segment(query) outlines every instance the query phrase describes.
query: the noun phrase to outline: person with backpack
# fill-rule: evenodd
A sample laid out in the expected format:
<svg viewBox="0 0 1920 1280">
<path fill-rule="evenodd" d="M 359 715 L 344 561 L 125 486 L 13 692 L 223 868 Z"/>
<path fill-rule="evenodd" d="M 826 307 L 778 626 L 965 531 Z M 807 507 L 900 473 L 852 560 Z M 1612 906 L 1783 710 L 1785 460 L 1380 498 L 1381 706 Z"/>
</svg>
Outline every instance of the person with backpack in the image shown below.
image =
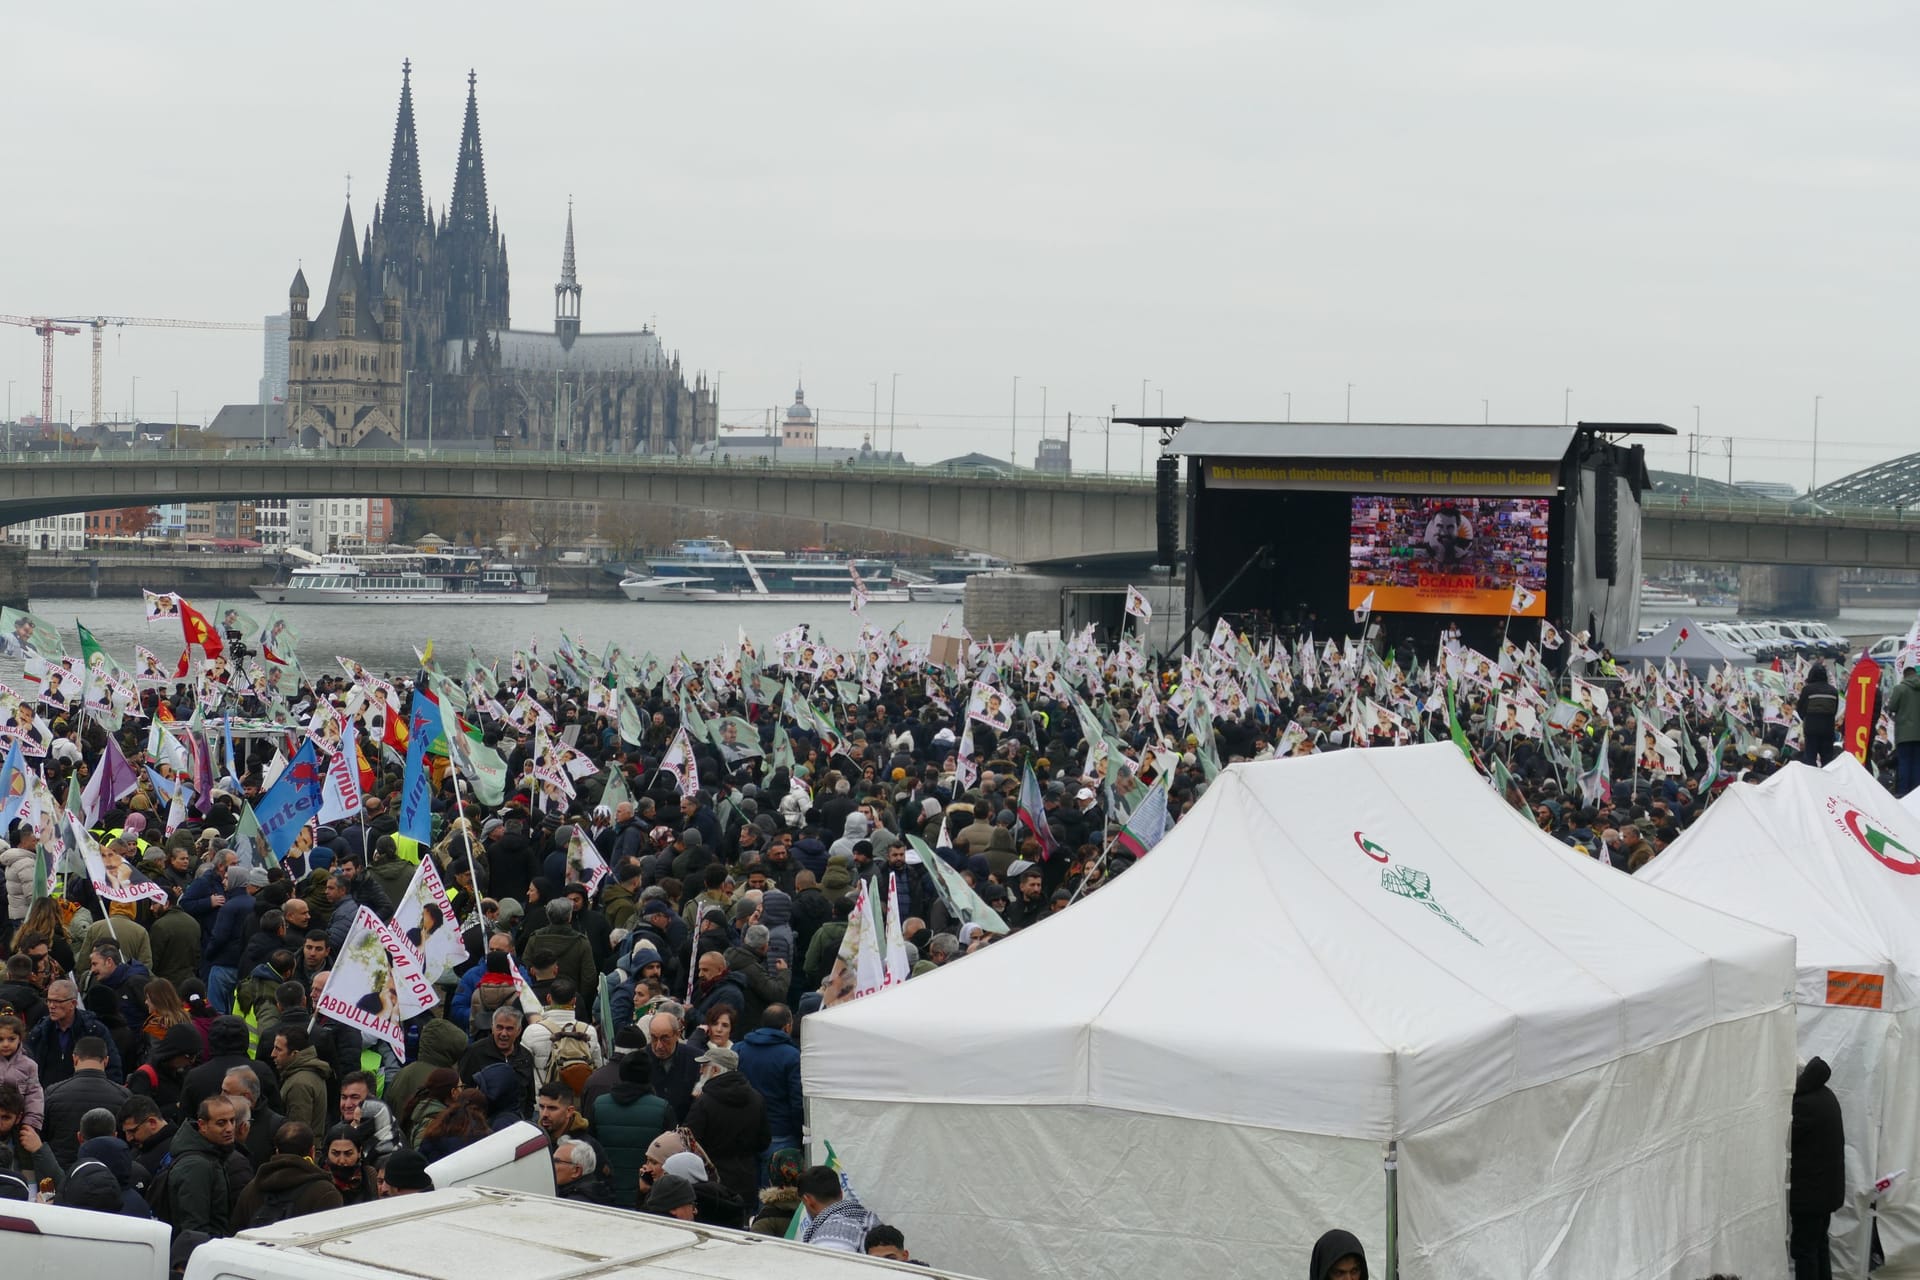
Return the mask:
<svg viewBox="0 0 1920 1280">
<path fill-rule="evenodd" d="M 305 1123 L 290 1121 L 281 1124 L 272 1137 L 272 1154 L 237 1197 L 229 1225 L 232 1232 L 269 1225 L 289 1218 L 342 1207 L 345 1202 L 331 1175 L 314 1163 L 314 1133 Z"/>
<path fill-rule="evenodd" d="M 202 1100 L 194 1123 L 182 1125 L 176 1133 L 168 1157 L 148 1189 L 148 1200 L 156 1217 L 171 1223 L 176 1239 L 191 1231 L 210 1236 L 226 1235 L 232 1215 L 226 1172 L 227 1159 L 232 1153 L 237 1133 L 236 1111 L 231 1101 L 221 1094 Z"/>
<path fill-rule="evenodd" d="M 533 1057 L 536 1086 L 552 1081 L 563 1081 L 577 1094 L 583 1089 L 586 1080 L 604 1061 L 596 1027 L 574 1015 L 574 1003 L 577 992 L 571 979 L 559 976 L 549 987 L 548 1003 L 539 1017 L 527 1023 L 522 1042 Z"/>
</svg>

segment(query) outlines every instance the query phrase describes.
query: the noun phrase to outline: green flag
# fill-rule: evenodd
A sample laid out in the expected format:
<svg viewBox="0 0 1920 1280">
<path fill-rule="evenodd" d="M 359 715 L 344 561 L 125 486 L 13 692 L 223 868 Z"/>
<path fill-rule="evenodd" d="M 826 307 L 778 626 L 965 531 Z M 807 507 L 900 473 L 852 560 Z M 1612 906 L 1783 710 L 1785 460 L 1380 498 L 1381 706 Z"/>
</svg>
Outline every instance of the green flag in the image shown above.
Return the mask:
<svg viewBox="0 0 1920 1280">
<path fill-rule="evenodd" d="M 1476 755 L 1458 717 L 1455 704 L 1454 688 L 1450 683 L 1446 692 L 1446 703 L 1450 735 L 1453 742 L 1463 753 L 1470 762 L 1477 764 Z"/>
<path fill-rule="evenodd" d="M 790 739 L 784 727 L 776 721 L 773 736 L 773 751 L 770 762 L 770 767 L 775 770 L 782 768 L 792 770 L 797 763 Z"/>
<path fill-rule="evenodd" d="M 279 864 L 268 841 L 263 838 L 261 829 L 251 805 L 243 800 L 242 811 L 234 835 L 234 848 L 241 853 L 243 861 L 269 869 Z"/>
<path fill-rule="evenodd" d="M 611 810 L 616 810 L 620 804 L 633 802 L 627 786 L 623 770 L 616 764 L 609 762 L 606 771 L 607 777 L 601 794 L 600 803 Z"/>
<path fill-rule="evenodd" d="M 29 613 L 0 606 L 0 633 L 4 633 L 9 652 L 35 653 L 45 657 L 65 657 L 66 651 L 57 628 L 45 620 Z"/>
<path fill-rule="evenodd" d="M 928 871 L 943 902 L 954 916 L 964 923 L 976 923 L 989 933 L 1006 934 L 1009 930 L 1003 919 L 981 898 L 959 873 L 955 871 L 919 837 L 908 834 L 908 842 Z"/>
<path fill-rule="evenodd" d="M 646 723 L 635 708 L 630 697 L 621 694 L 618 721 L 618 733 L 622 741 L 636 748 L 643 744 Z"/>
</svg>

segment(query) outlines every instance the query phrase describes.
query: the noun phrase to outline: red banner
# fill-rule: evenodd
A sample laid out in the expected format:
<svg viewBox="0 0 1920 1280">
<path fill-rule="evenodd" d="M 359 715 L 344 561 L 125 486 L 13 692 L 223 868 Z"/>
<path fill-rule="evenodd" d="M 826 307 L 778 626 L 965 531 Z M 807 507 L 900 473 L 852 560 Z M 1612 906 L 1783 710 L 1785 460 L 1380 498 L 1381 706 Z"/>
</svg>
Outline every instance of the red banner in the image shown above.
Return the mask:
<svg viewBox="0 0 1920 1280">
<path fill-rule="evenodd" d="M 1847 678 L 1843 735 L 1845 749 L 1864 765 L 1867 761 L 1873 735 L 1879 692 L 1883 676 L 1881 666 L 1864 654 Z"/>
</svg>

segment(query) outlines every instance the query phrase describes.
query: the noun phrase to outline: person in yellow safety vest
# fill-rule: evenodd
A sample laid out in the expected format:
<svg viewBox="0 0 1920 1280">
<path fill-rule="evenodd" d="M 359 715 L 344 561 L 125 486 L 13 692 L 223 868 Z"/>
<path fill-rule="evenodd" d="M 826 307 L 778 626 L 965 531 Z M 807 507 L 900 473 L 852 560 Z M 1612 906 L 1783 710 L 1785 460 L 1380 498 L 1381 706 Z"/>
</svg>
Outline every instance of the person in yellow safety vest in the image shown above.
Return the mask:
<svg viewBox="0 0 1920 1280">
<path fill-rule="evenodd" d="M 128 814 L 121 827 L 99 833 L 107 840 L 117 839 L 124 835 L 132 836 L 137 849 L 136 859 L 144 861 L 147 851 L 153 846 L 143 839 L 147 824 L 146 814 L 136 811 Z"/>
</svg>

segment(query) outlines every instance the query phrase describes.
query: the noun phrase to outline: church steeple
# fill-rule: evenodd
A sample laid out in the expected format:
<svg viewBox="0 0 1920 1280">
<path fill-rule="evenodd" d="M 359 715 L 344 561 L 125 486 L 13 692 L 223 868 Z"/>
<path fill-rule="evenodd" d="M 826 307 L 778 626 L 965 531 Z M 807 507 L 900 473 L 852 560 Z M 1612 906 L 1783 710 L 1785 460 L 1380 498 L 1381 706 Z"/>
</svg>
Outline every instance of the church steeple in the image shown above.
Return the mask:
<svg viewBox="0 0 1920 1280">
<path fill-rule="evenodd" d="M 582 289 L 576 277 L 576 262 L 571 198 L 570 197 L 560 282 L 555 286 L 556 302 L 556 331 L 564 348 L 569 347 L 580 331 L 580 310 Z"/>
<path fill-rule="evenodd" d="M 403 60 L 403 84 L 396 122 L 389 172 L 381 214 L 382 221 L 400 227 L 424 226 L 426 215 L 421 180 L 413 101 L 411 96 L 409 60 Z M 477 152 L 477 122 L 470 98 L 469 109 L 469 128 L 475 130 Z"/>
<path fill-rule="evenodd" d="M 484 236 L 491 230 L 477 105 L 476 74 L 470 69 L 468 96 L 449 218 L 450 227 L 454 230 Z"/>
</svg>

